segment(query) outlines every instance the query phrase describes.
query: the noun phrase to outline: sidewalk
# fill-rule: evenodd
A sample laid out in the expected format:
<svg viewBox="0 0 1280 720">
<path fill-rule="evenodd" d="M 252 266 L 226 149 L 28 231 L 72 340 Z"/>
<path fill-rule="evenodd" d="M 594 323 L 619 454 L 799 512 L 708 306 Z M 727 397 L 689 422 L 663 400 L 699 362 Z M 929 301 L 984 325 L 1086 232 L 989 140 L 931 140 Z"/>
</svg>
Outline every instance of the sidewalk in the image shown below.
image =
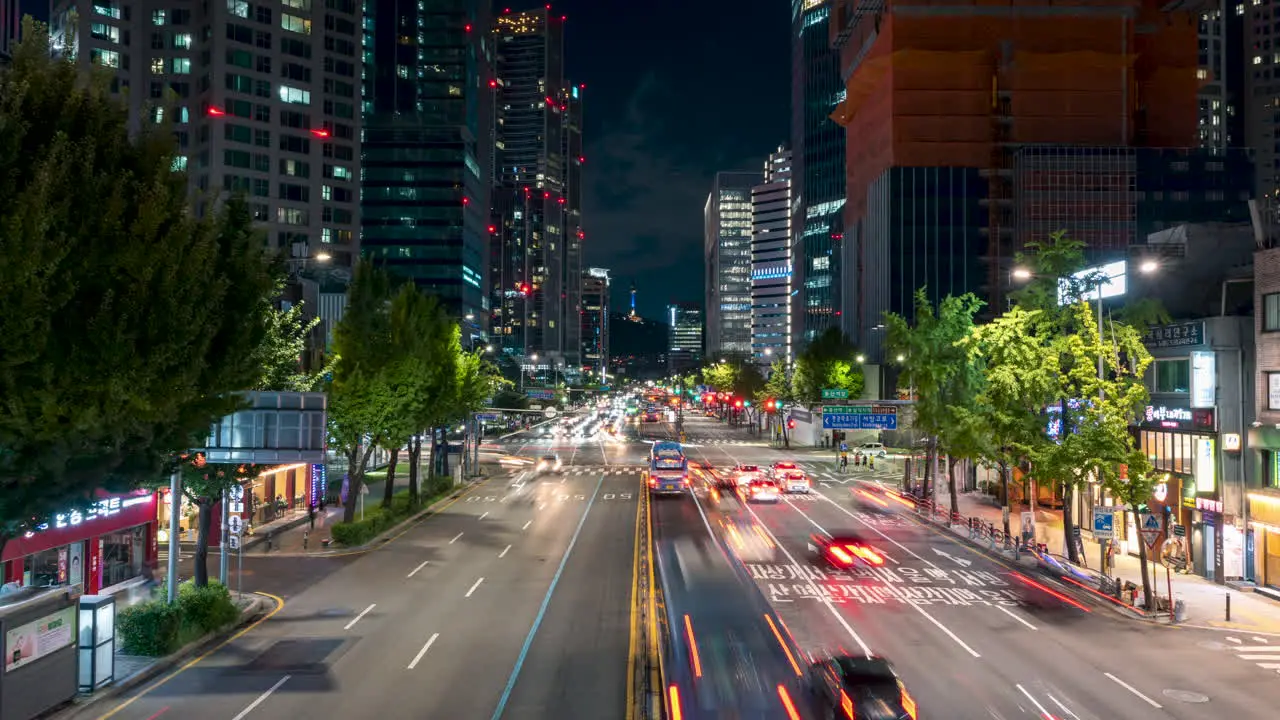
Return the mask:
<svg viewBox="0 0 1280 720">
<path fill-rule="evenodd" d="M 330 537 L 330 528 L 343 520 L 344 508 L 340 505 L 326 507 L 323 512 L 317 510 L 313 529 L 309 516 L 304 510 L 293 513 L 287 517 L 256 528 L 253 536 L 247 537 L 244 547 L 246 555 L 266 555 L 285 553 L 294 555 L 326 552 L 331 549 L 322 542 Z M 386 473 L 384 468 L 366 473 L 366 486 L 368 491 L 362 499 L 366 509 L 379 506 L 383 497 Z M 394 493 L 408 487 L 407 452 L 397 465 Z M 361 503 L 358 497 L 349 498 L 349 502 Z M 425 464 L 420 469 L 420 482 L 426 468 Z M 357 505 L 355 519 L 360 520 L 360 513 Z M 272 540 L 268 546 L 267 537 Z"/>
<path fill-rule="evenodd" d="M 1167 577 L 1165 568 L 1157 563 L 1148 562 L 1148 571 L 1154 595 L 1167 599 L 1171 581 L 1174 598 L 1185 602 L 1186 618 L 1180 623 L 1249 632 L 1280 633 L 1280 603 L 1254 593 L 1220 585 L 1194 574 L 1173 574 Z M 1035 523 L 1036 542 L 1045 544 L 1052 555 L 1065 556 L 1062 514 L 1060 510 L 1037 508 Z M 976 492 L 958 494 L 958 512 L 963 518 L 976 517 L 993 524 L 999 530 L 1002 526 L 1002 509 L 991 496 Z M 1138 557 L 1117 553 L 1113 558 L 1114 566 L 1111 576 L 1141 587 L 1141 567 Z M 1101 545 L 1086 538 L 1081 566 L 1097 571 L 1100 566 Z M 1020 513 L 1030 509 L 1025 506 L 1011 508 L 1010 532 L 1020 537 Z M 937 490 L 937 502 L 940 507 L 950 510 L 950 500 L 944 483 Z M 1227 595 L 1231 602 L 1231 620 L 1226 619 Z"/>
</svg>

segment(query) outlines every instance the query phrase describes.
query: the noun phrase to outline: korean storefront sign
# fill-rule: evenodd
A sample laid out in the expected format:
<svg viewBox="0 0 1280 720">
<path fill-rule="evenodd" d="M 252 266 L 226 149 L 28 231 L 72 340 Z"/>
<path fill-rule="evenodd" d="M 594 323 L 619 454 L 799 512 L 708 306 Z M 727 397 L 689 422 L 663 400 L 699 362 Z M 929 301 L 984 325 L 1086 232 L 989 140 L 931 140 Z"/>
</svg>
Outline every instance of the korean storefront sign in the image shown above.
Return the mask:
<svg viewBox="0 0 1280 720">
<path fill-rule="evenodd" d="M 1213 409 L 1195 409 L 1184 407 L 1161 405 L 1146 406 L 1140 425 L 1145 428 L 1181 430 L 1210 431 L 1215 431 L 1215 417 Z"/>
<path fill-rule="evenodd" d="M 1197 492 L 1205 494 L 1213 493 L 1216 488 L 1215 457 L 1215 441 L 1213 437 L 1197 436 L 1193 438 L 1194 470 Z"/>
<path fill-rule="evenodd" d="M 129 497 L 113 497 L 101 500 L 96 503 L 85 511 L 73 510 L 55 515 L 52 522 L 39 525 L 32 531 L 25 534 L 25 538 L 32 538 L 36 532 L 41 532 L 51 528 L 62 529 L 77 526 L 84 523 L 116 515 L 124 509 L 138 505 L 151 503 L 154 499 L 149 495 Z"/>
<path fill-rule="evenodd" d="M 1171 348 L 1204 345 L 1204 321 L 1193 321 L 1172 324 L 1150 328 L 1144 335 L 1143 342 L 1148 348 Z"/>
<path fill-rule="evenodd" d="M 1191 367 L 1190 387 L 1191 407 L 1196 409 L 1213 408 L 1216 404 L 1216 356 L 1214 352 L 1194 351 L 1191 355 L 1190 363 Z"/>
</svg>

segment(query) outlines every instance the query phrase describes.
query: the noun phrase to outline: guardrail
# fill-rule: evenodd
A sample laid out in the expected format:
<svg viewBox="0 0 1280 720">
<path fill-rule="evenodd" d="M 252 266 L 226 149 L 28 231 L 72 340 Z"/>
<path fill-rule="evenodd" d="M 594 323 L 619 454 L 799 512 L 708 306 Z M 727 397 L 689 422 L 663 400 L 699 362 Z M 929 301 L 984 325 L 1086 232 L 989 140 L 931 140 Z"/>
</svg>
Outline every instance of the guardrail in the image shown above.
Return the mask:
<svg viewBox="0 0 1280 720">
<path fill-rule="evenodd" d="M 1040 570 L 1086 591 L 1136 612 L 1143 612 L 1134 606 L 1134 595 L 1138 589 L 1134 584 L 1070 562 L 1065 558 L 1048 552 L 1047 544 L 1027 541 L 1004 531 L 991 522 L 979 517 L 966 517 L 955 511 L 949 511 L 932 500 L 909 492 L 889 490 L 913 505 L 917 515 L 932 523 L 946 526 L 954 531 L 957 526 L 967 531 L 967 538 L 974 544 L 996 552 L 1005 553 L 1015 561 L 1020 561 L 1024 555 L 1031 555 Z"/>
<path fill-rule="evenodd" d="M 645 521 L 640 523 L 636 539 L 639 559 L 638 580 L 638 602 L 639 626 L 642 642 L 638 644 L 643 650 L 636 665 L 636 676 L 633 680 L 637 688 L 636 699 L 639 706 L 636 717 L 646 720 L 663 720 L 666 716 L 664 686 L 664 670 L 662 666 L 662 649 L 663 634 L 661 626 L 665 624 L 665 608 L 660 587 L 656 581 L 653 557 L 653 545 L 651 499 L 646 486 L 638 495 Z"/>
</svg>

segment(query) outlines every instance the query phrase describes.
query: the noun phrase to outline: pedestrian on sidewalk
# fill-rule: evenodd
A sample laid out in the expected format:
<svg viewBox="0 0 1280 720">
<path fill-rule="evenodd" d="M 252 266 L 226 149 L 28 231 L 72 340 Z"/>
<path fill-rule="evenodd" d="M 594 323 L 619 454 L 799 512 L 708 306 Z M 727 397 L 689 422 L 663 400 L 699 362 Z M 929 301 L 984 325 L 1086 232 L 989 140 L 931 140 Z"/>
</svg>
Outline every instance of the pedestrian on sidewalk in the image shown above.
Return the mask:
<svg viewBox="0 0 1280 720">
<path fill-rule="evenodd" d="M 308 514 L 309 524 L 310 530 L 314 531 L 315 527 L 316 517 L 316 508 L 315 504 L 310 504 L 308 507 Z"/>
</svg>

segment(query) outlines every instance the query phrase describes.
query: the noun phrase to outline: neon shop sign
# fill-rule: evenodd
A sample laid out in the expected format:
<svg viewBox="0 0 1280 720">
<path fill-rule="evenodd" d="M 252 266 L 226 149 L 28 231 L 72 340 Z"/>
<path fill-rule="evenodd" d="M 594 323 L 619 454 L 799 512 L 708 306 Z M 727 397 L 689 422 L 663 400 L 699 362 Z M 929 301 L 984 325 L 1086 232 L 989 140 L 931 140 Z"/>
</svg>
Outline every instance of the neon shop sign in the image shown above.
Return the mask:
<svg viewBox="0 0 1280 720">
<path fill-rule="evenodd" d="M 24 538 L 32 538 L 37 532 L 42 532 L 51 528 L 60 529 L 77 526 L 87 522 L 115 515 L 124 509 L 138 505 L 152 503 L 152 495 L 143 495 L 126 498 L 115 497 L 102 500 L 83 511 L 77 510 L 56 514 L 51 523 L 43 523 L 25 534 Z"/>
</svg>

